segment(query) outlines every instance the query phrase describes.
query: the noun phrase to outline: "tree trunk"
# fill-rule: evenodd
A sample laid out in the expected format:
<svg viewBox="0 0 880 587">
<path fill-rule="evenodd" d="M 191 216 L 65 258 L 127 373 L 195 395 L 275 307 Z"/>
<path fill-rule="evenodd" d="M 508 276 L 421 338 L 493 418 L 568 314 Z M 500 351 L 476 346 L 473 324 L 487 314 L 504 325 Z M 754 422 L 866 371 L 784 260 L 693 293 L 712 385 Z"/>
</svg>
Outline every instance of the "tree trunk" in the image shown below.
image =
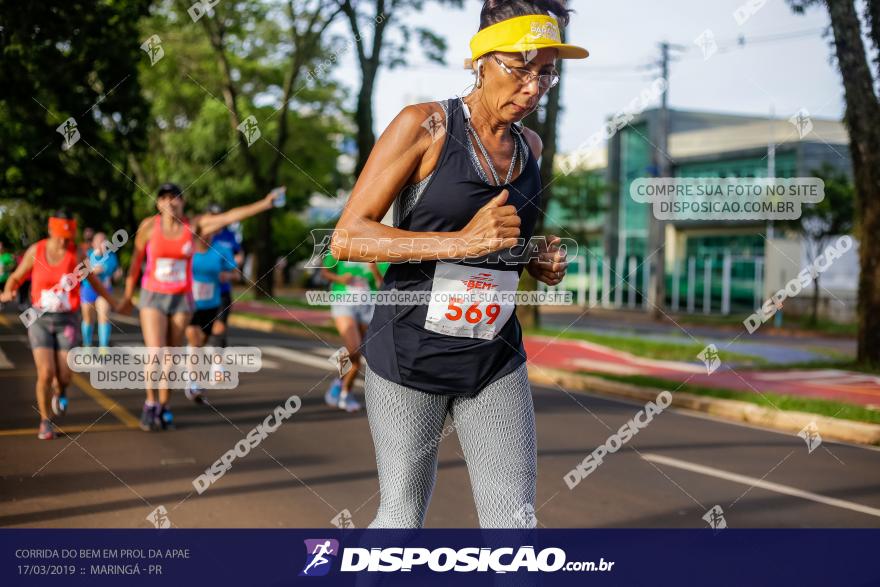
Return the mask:
<svg viewBox="0 0 880 587">
<path fill-rule="evenodd" d="M 272 297 L 274 290 L 273 272 L 276 262 L 273 257 L 272 236 L 272 222 L 273 210 L 269 210 L 257 216 L 256 220 L 258 224 L 258 236 L 256 243 L 254 271 L 255 271 L 255 297 L 263 299 Z M 268 189 L 261 193 L 268 193 Z"/>
<path fill-rule="evenodd" d="M 372 59 L 370 64 L 362 70 L 363 81 L 359 90 L 355 118 L 357 129 L 356 142 L 357 140 L 358 155 L 355 170 L 355 177 L 359 176 L 365 165 L 376 139 L 373 130 L 373 117 L 372 102 L 375 79 L 379 64 L 373 64 Z"/>
<path fill-rule="evenodd" d="M 544 233 L 546 212 L 553 194 L 552 185 L 554 178 L 553 164 L 557 150 L 557 123 L 560 110 L 560 89 L 562 84 L 562 80 L 548 92 L 544 120 L 540 122 L 536 112 L 526 118 L 524 124 L 538 133 L 542 140 L 543 146 L 543 153 L 533 155 L 541 158 L 540 171 L 542 189 L 541 196 L 541 209 L 534 230 L 534 235 L 540 235 Z M 540 314 L 538 305 L 517 306 L 517 315 L 524 328 L 540 328 Z M 522 282 L 528 291 L 533 291 L 537 290 L 537 281 L 524 271 Z M 558 72 L 562 74 L 563 61 L 559 60 L 556 67 Z"/>
<path fill-rule="evenodd" d="M 535 234 L 540 234 L 544 231 L 546 211 L 552 198 L 553 193 L 552 186 L 554 179 L 554 173 L 553 164 L 557 150 L 557 122 L 561 110 L 560 99 L 560 92 L 562 84 L 562 78 L 559 83 L 548 91 L 545 109 L 545 116 L 543 121 L 539 120 L 536 112 L 527 117 L 524 123 L 538 133 L 543 143 L 543 153 L 534 155 L 541 157 L 540 171 L 542 188 L 541 197 L 541 211 L 534 230 Z M 559 60 L 556 67 L 558 71 L 562 76 L 564 60 Z"/>
<path fill-rule="evenodd" d="M 357 128 L 356 139 L 358 154 L 354 173 L 357 178 L 364 167 L 375 142 L 375 136 L 373 132 L 373 119 L 372 102 L 375 80 L 380 64 L 385 28 L 393 18 L 393 14 L 386 11 L 385 0 L 376 0 L 375 23 L 370 54 L 367 54 L 358 22 L 358 13 L 353 0 L 346 0 L 340 4 L 340 8 L 347 16 L 354 39 L 362 80 L 358 93 L 358 98 L 355 115 L 355 120 Z M 391 2 L 392 10 L 395 4 Z"/>
<path fill-rule="evenodd" d="M 218 25 L 211 25 L 213 19 L 203 18 L 202 23 L 212 45 L 222 77 L 222 95 L 229 114 L 230 124 L 239 144 L 239 149 L 253 184 L 259 194 L 266 194 L 273 186 L 266 187 L 270 182 L 261 176 L 259 161 L 250 150 L 246 137 L 238 128 L 242 121 L 241 115 L 237 106 L 237 90 L 233 78 L 230 64 L 225 51 L 223 34 Z M 259 238 L 257 242 L 255 264 L 256 282 L 254 286 L 256 298 L 272 297 L 273 291 L 272 268 L 274 264 L 272 257 L 272 234 L 271 211 L 259 216 Z M 279 124 L 286 124 L 286 120 L 282 120 Z"/>
<path fill-rule="evenodd" d="M 850 135 L 850 148 L 855 179 L 857 216 L 860 222 L 857 231 L 860 243 L 860 271 L 858 289 L 858 362 L 868 365 L 880 365 L 880 241 L 877 237 L 880 233 L 880 105 L 873 89 L 873 81 L 861 35 L 861 28 L 853 0 L 826 0 L 833 30 L 836 55 L 844 86 L 846 105 L 845 121 Z"/>
<path fill-rule="evenodd" d="M 812 327 L 818 326 L 818 312 L 820 295 L 819 276 L 818 273 L 813 281 L 813 290 L 811 314 L 809 321 L 809 325 Z"/>
</svg>

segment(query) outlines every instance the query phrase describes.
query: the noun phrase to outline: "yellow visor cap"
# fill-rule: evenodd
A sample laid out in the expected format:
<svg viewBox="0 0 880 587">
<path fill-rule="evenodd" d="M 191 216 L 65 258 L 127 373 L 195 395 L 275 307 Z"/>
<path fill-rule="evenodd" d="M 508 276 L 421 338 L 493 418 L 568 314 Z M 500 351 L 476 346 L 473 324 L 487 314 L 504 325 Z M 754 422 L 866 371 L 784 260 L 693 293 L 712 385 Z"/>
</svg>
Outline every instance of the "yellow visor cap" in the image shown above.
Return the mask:
<svg viewBox="0 0 880 587">
<path fill-rule="evenodd" d="M 499 22 L 478 32 L 470 41 L 471 57 L 473 61 L 492 51 L 509 52 L 521 52 L 525 53 L 546 48 L 558 48 L 558 57 L 565 59 L 584 59 L 590 54 L 585 48 L 561 42 L 561 36 L 557 20 L 550 15 L 537 14 L 516 17 Z"/>
</svg>

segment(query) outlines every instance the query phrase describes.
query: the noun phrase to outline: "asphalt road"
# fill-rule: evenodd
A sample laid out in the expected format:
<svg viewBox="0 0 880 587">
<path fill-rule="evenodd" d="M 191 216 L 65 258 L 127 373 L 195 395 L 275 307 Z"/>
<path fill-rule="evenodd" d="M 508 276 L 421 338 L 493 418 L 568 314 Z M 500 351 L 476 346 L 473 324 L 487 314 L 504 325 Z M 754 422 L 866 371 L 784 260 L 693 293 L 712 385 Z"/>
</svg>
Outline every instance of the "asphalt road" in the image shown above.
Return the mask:
<svg viewBox="0 0 880 587">
<path fill-rule="evenodd" d="M 117 528 L 152 527 L 147 517 L 161 505 L 175 527 L 331 527 L 341 511 L 347 510 L 355 527 L 367 526 L 378 508 L 378 487 L 373 446 L 365 413 L 350 414 L 325 406 L 322 397 L 333 373 L 326 358 L 336 347 L 316 340 L 233 329 L 232 344 L 261 346 L 266 360 L 262 371 L 244 376 L 239 389 L 213 392 L 208 405 L 191 404 L 179 392 L 171 399 L 178 430 L 144 433 L 134 426 L 143 400 L 141 391 L 95 391 L 81 377 L 70 391 L 71 409 L 60 425 L 69 434 L 52 441 L 37 441 L 35 432 L 34 369 L 24 331 L 14 314 L 6 313 L 0 331 L 0 383 L 6 408 L 0 412 L 0 526 Z M 720 505 L 727 527 L 880 527 L 880 450 L 823 441 L 811 454 L 799 436 L 732 424 L 677 410 L 664 411 L 571 491 L 562 477 L 644 407 L 635 403 L 555 388 L 533 387 L 538 429 L 539 468 L 537 520 L 544 527 L 708 527 L 703 517 L 709 509 Z M 476 527 L 477 521 L 466 467 L 454 433 L 441 442 L 439 474 L 426 524 L 430 527 Z M 199 496 L 191 482 L 293 393 L 302 397 L 302 408 L 246 457 L 236 459 L 229 472 Z M 118 323 L 114 345 L 142 343 L 136 325 Z"/>
</svg>

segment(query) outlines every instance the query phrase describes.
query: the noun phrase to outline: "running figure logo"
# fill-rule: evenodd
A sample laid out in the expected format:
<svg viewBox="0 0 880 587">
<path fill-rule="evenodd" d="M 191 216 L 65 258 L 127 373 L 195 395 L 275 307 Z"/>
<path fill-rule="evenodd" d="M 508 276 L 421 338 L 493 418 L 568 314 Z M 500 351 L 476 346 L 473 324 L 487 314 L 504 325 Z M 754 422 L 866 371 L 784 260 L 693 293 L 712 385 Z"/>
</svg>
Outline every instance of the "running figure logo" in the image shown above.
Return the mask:
<svg viewBox="0 0 880 587">
<path fill-rule="evenodd" d="M 798 434 L 807 444 L 808 454 L 812 453 L 817 448 L 822 444 L 822 438 L 818 431 L 818 429 L 815 421 L 811 421 L 808 425 L 803 428 Z"/>
<path fill-rule="evenodd" d="M 164 50 L 160 36 L 153 34 L 139 46 L 148 56 L 152 67 L 164 57 Z"/>
<path fill-rule="evenodd" d="M 717 52 L 718 46 L 713 31 L 710 29 L 705 29 L 694 41 L 694 43 L 701 48 L 704 60 L 705 62 Z"/>
<path fill-rule="evenodd" d="M 70 117 L 55 129 L 64 138 L 64 142 L 62 144 L 62 150 L 65 151 L 69 149 L 80 139 L 80 135 L 77 123 L 73 117 Z"/>
<path fill-rule="evenodd" d="M 720 357 L 717 348 L 714 344 L 710 344 L 704 348 L 696 357 L 703 361 L 707 369 L 707 374 L 711 375 L 713 373 L 720 367 L 721 363 Z"/>
<path fill-rule="evenodd" d="M 332 560 L 338 555 L 339 545 L 338 541 L 333 539 L 305 539 L 305 544 L 307 555 L 306 565 L 299 576 L 323 576 L 327 574 L 331 567 Z"/>
<path fill-rule="evenodd" d="M 802 108 L 789 118 L 789 122 L 794 125 L 798 132 L 800 140 L 802 139 L 812 131 L 813 125 L 810 114 L 805 108 Z"/>
<path fill-rule="evenodd" d="M 248 146 L 249 147 L 262 136 L 256 119 L 252 114 L 237 126 L 237 128 L 244 136 Z"/>
<path fill-rule="evenodd" d="M 728 527 L 723 514 L 723 511 L 720 505 L 715 505 L 701 517 L 702 519 L 708 523 L 711 528 L 717 532 Z"/>
</svg>

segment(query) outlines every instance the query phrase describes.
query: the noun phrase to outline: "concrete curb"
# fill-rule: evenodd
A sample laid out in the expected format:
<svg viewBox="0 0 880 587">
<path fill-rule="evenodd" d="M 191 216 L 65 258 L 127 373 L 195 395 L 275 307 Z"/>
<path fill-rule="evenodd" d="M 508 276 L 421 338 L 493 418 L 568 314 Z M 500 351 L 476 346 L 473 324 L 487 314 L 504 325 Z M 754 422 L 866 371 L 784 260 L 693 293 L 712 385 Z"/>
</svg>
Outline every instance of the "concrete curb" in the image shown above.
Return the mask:
<svg viewBox="0 0 880 587">
<path fill-rule="evenodd" d="M 744 422 L 755 425 L 796 434 L 812 422 L 821 437 L 858 444 L 880 445 L 880 425 L 847 420 L 803 412 L 776 410 L 741 401 L 713 398 L 676 391 L 673 395 L 672 406 L 702 412 L 727 420 Z M 647 403 L 656 399 L 659 389 L 650 388 L 552 369 L 529 365 L 529 380 L 538 385 L 558 385 L 570 390 L 595 392 L 604 395 L 629 398 Z"/>
</svg>

